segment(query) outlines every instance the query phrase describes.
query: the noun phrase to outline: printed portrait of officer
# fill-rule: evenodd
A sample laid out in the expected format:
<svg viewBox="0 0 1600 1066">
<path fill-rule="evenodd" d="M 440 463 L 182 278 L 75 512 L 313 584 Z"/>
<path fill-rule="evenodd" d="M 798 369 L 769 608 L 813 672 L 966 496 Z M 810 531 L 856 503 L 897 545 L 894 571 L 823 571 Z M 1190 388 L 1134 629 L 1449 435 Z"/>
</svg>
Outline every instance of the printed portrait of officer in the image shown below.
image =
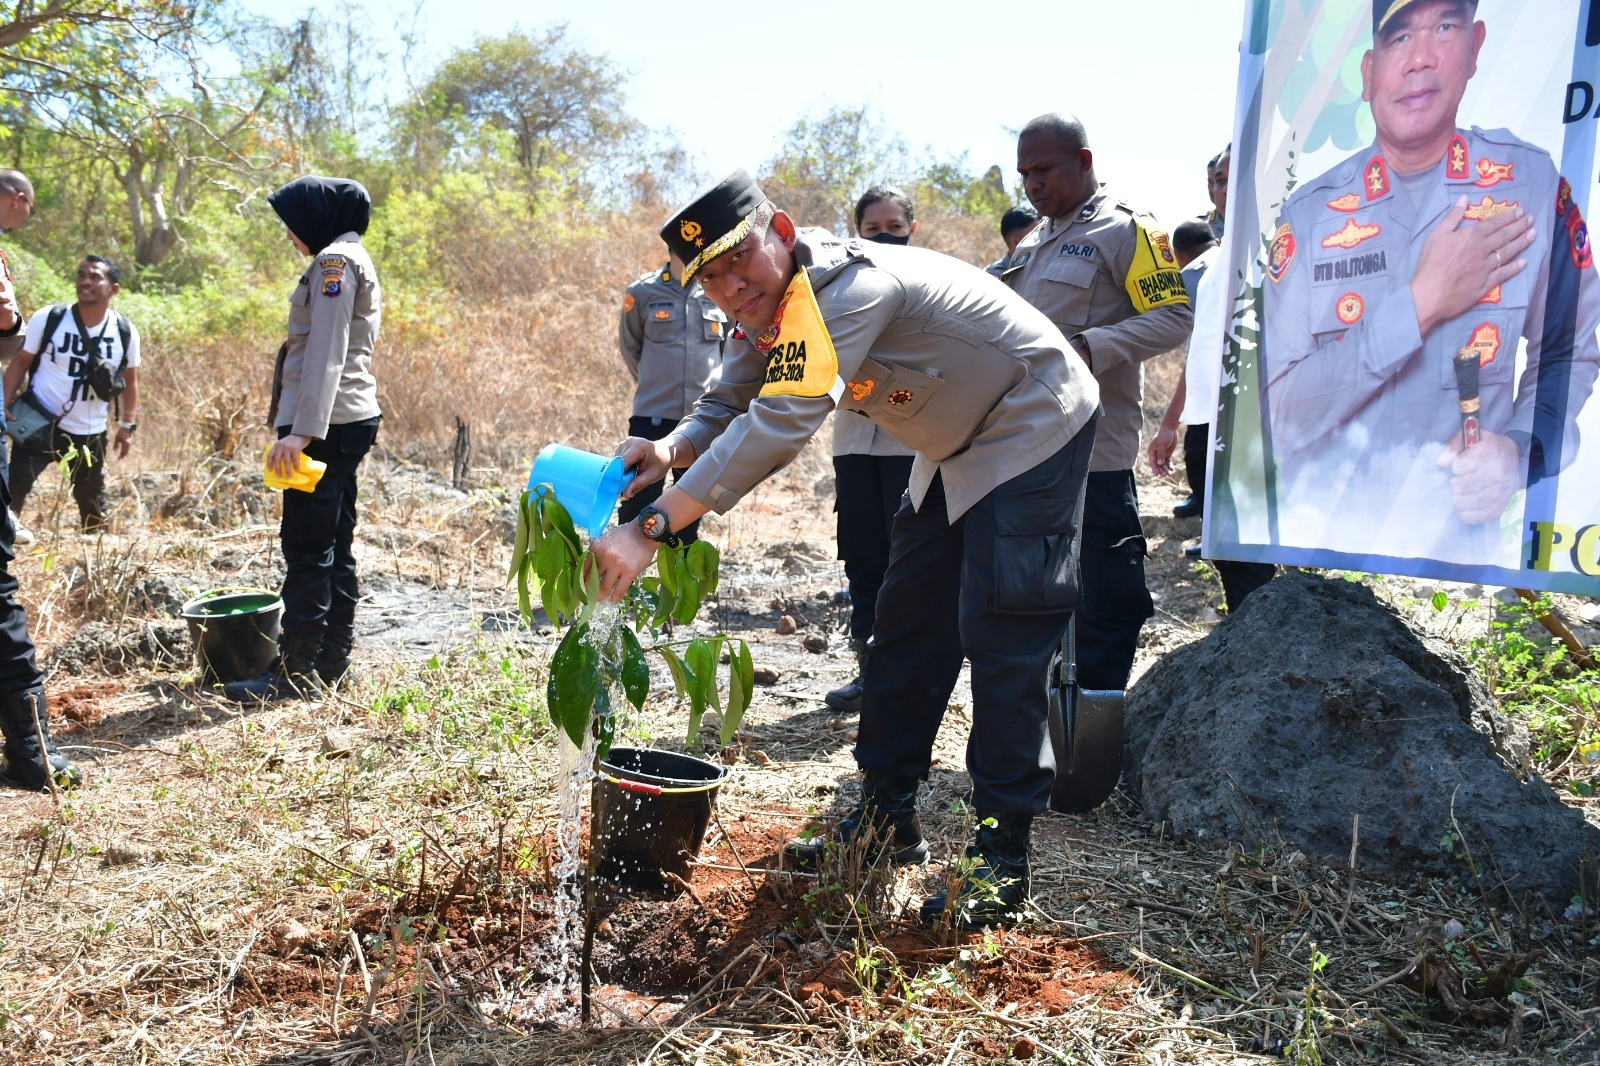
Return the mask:
<svg viewBox="0 0 1600 1066">
<path fill-rule="evenodd" d="M 1361 64 L 1363 92 L 1376 126 L 1376 142 L 1292 191 L 1268 247 L 1261 377 L 1280 543 L 1356 554 L 1518 567 L 1521 520 L 1516 494 L 1570 466 L 1580 444 L 1574 420 L 1591 393 L 1599 366 L 1600 292 L 1587 225 L 1549 153 L 1503 129 L 1463 127 L 1457 112 L 1489 32 L 1472 0 L 1375 0 L 1372 11 L 1374 39 Z M 1463 411 L 1474 414 L 1474 429 L 1463 433 Z M 1517 370 L 1519 342 L 1526 342 L 1526 364 Z"/>
</svg>

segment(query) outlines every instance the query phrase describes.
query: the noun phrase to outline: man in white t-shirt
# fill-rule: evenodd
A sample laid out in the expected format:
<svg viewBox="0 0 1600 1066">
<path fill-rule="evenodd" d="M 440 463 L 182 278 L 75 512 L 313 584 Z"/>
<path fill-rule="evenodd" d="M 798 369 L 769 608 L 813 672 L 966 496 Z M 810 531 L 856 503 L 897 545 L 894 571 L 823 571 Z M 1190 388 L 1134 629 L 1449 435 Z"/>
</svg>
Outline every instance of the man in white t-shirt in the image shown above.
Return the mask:
<svg viewBox="0 0 1600 1066">
<path fill-rule="evenodd" d="M 140 363 L 139 332 L 109 304 L 120 288 L 120 269 L 110 260 L 91 254 L 79 264 L 76 281 L 77 303 L 38 310 L 29 321 L 22 352 L 4 371 L 5 404 L 9 413 L 27 378 L 29 388 L 46 409 L 61 416 L 48 444 L 38 448 L 14 447 L 11 462 L 11 493 L 15 510 L 20 514 L 38 475 L 70 454 L 69 474 L 84 533 L 97 532 L 105 527 L 105 488 L 104 467 L 111 402 L 98 396 L 91 385 L 91 368 L 96 359 L 120 371 L 126 387 L 116 399 L 119 414 L 115 443 L 118 458 L 126 458 L 137 427 L 138 394 L 137 369 Z"/>
</svg>

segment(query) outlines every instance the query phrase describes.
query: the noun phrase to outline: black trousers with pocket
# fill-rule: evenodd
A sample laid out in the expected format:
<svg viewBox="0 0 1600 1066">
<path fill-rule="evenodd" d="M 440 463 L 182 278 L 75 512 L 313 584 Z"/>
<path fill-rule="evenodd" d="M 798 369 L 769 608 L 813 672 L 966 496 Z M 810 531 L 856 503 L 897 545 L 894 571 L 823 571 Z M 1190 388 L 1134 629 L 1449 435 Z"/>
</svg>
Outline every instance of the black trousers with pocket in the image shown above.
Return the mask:
<svg viewBox="0 0 1600 1066">
<path fill-rule="evenodd" d="M 1082 688 L 1115 690 L 1127 688 L 1143 622 L 1154 614 L 1154 606 L 1146 584 L 1144 562 L 1147 554 L 1132 470 L 1095 472 L 1088 474 L 1081 553 L 1083 603 L 1076 631 L 1078 678 Z"/>
<path fill-rule="evenodd" d="M 906 499 L 894 520 L 889 566 L 878 599 L 871 654 L 866 658 L 856 760 L 865 772 L 904 778 L 926 778 L 935 740 L 965 656 L 970 661 L 973 702 L 967 757 L 975 808 L 989 814 L 1038 814 L 1046 808 L 1056 768 L 1048 733 L 1048 665 L 1079 599 L 1078 549 L 1086 473 L 1094 435 L 1093 421 L 1055 455 L 997 487 L 953 522 L 948 517 L 942 478 L 936 476 L 918 511 Z"/>
<path fill-rule="evenodd" d="M 14 512 L 20 516 L 40 474 L 72 452 L 74 456 L 68 463 L 68 478 L 84 532 L 97 532 L 105 527 L 105 463 L 107 433 L 85 434 L 68 433 L 55 426 L 48 446 L 39 449 L 14 447 L 11 462 L 11 491 Z"/>
<path fill-rule="evenodd" d="M 314 491 L 284 490 L 280 540 L 287 570 L 281 594 L 284 604 L 282 627 L 287 647 L 291 637 L 303 648 L 319 648 L 328 633 L 347 636 L 352 630 L 359 593 L 353 544 L 357 515 L 357 469 L 376 439 L 379 418 L 328 427 L 326 438 L 314 440 L 303 450 L 308 457 L 328 464 Z M 278 427 L 279 438 L 288 435 L 291 427 Z"/>
<path fill-rule="evenodd" d="M 0 507 L 0 696 L 14 696 L 43 686 L 42 676 L 36 665 L 35 648 L 27 629 L 25 612 L 18 599 L 19 582 L 9 569 L 14 556 L 14 529 L 8 511 L 12 501 L 9 486 L 9 474 L 5 442 L 0 440 Z"/>
</svg>

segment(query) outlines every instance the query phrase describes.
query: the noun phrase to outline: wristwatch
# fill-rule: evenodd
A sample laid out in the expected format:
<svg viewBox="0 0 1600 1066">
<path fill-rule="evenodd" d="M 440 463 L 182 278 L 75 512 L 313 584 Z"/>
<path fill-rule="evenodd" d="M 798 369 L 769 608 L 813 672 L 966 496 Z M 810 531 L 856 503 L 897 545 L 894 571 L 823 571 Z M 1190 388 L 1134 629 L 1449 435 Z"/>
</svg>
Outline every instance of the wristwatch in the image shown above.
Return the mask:
<svg viewBox="0 0 1600 1066">
<path fill-rule="evenodd" d="M 677 542 L 671 529 L 669 517 L 662 509 L 652 504 L 647 506 L 640 511 L 637 520 L 641 531 L 646 538 L 654 542 L 672 544 Z"/>
<path fill-rule="evenodd" d="M 137 430 L 138 426 L 138 422 L 126 422 L 118 421 L 118 428 L 127 431 L 131 434 Z"/>
</svg>

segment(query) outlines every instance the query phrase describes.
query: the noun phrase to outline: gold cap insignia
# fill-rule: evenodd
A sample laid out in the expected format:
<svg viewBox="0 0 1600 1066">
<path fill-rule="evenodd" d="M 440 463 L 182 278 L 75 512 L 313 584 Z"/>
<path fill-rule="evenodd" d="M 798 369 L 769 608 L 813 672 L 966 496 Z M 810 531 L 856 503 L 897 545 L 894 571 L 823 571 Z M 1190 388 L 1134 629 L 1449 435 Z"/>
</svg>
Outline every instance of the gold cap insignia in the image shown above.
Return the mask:
<svg viewBox="0 0 1600 1066">
<path fill-rule="evenodd" d="M 680 225 L 680 234 L 683 240 L 687 242 L 694 241 L 702 232 L 702 226 L 696 221 L 689 219 L 684 219 Z"/>
</svg>

